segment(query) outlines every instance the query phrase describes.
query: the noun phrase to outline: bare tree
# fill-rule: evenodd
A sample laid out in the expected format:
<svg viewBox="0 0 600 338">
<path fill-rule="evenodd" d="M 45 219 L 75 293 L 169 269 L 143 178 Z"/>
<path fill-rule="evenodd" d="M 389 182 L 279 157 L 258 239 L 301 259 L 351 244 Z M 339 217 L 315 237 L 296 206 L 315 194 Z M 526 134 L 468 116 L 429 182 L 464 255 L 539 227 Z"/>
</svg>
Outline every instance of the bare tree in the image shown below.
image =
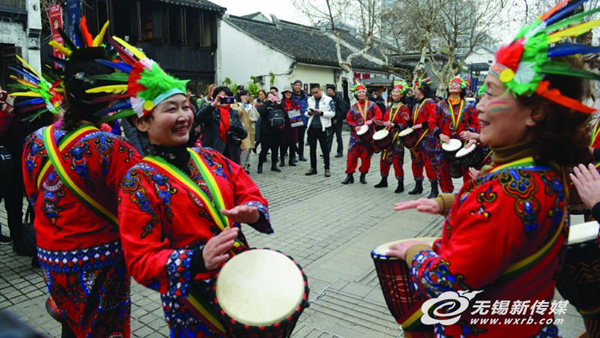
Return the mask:
<svg viewBox="0 0 600 338">
<path fill-rule="evenodd" d="M 443 63 L 435 59 L 431 52 L 427 57 L 432 64 L 433 73 L 438 78 L 438 95 L 443 95 L 451 78 L 463 70 L 465 60 L 469 57 L 477 46 L 490 41 L 489 31 L 492 26 L 502 24 L 504 20 L 498 15 L 508 4 L 507 0 L 494 1 L 480 0 L 448 0 L 443 2 L 439 16 L 438 23 L 433 26 L 434 34 L 440 45 L 440 52 L 448 58 Z"/>
<path fill-rule="evenodd" d="M 427 57 L 434 31 L 434 26 L 438 24 L 438 20 L 442 6 L 445 0 L 424 0 L 420 1 L 406 0 L 398 0 L 382 10 L 382 21 L 386 35 L 392 39 L 396 44 L 398 50 L 411 51 L 420 53 L 420 58 L 413 70 L 413 78 L 417 78 L 424 74 Z"/>
<path fill-rule="evenodd" d="M 321 25 L 326 24 L 335 40 L 338 63 L 342 70 L 351 77 L 353 73 L 352 64 L 353 60 L 363 55 L 373 48 L 375 35 L 378 21 L 380 16 L 380 0 L 323 0 L 319 1 L 311 0 L 293 0 L 294 5 L 311 20 L 313 24 Z M 342 49 L 344 45 L 342 36 L 344 26 L 355 26 L 358 30 L 358 34 L 362 39 L 364 45 L 361 49 L 350 51 L 347 55 L 343 56 Z"/>
</svg>

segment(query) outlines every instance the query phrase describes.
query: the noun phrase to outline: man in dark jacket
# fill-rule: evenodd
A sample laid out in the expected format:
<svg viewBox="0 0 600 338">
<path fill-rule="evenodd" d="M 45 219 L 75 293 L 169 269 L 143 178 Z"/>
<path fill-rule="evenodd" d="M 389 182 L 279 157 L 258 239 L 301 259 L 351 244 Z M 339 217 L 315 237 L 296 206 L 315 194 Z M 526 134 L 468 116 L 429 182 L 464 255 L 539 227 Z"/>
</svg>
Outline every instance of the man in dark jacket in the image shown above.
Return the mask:
<svg viewBox="0 0 600 338">
<path fill-rule="evenodd" d="M 337 142 L 337 154 L 334 156 L 337 158 L 343 157 L 343 144 L 342 133 L 343 121 L 344 121 L 348 111 L 348 107 L 345 102 L 341 95 L 337 94 L 335 85 L 327 85 L 327 95 L 331 97 L 335 105 L 335 116 L 332 120 L 332 126 L 330 129 L 328 137 L 328 151 L 331 152 L 333 142 L 334 134 Z"/>
<path fill-rule="evenodd" d="M 307 108 L 308 95 L 304 91 L 302 88 L 303 84 L 300 80 L 296 80 L 293 85 L 293 89 L 294 89 L 292 97 L 299 104 L 301 112 L 305 112 Z M 298 133 L 298 143 L 297 152 L 299 156 L 299 161 L 304 161 L 308 160 L 304 157 L 305 137 L 307 126 L 307 118 L 302 113 L 303 121 L 304 126 L 297 127 Z"/>
<path fill-rule="evenodd" d="M 236 163 L 240 164 L 241 144 L 241 140 L 247 137 L 247 132 L 244 128 L 237 111 L 230 108 L 230 104 L 221 104 L 221 98 L 234 95 L 230 89 L 225 86 L 215 88 L 213 92 L 214 99 L 212 103 L 204 107 L 196 114 L 196 118 L 202 125 L 202 141 L 204 147 L 213 148 Z"/>
</svg>

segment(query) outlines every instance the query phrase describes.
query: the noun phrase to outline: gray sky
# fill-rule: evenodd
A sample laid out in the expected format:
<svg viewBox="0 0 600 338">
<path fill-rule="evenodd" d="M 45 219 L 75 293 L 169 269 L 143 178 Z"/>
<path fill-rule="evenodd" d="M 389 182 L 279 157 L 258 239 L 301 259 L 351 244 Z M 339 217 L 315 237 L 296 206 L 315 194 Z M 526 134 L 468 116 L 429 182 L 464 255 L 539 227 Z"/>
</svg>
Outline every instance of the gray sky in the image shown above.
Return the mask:
<svg viewBox="0 0 600 338">
<path fill-rule="evenodd" d="M 288 21 L 296 22 L 304 24 L 310 24 L 309 20 L 295 8 L 291 0 L 210 0 L 211 2 L 227 8 L 227 14 L 238 16 L 244 15 L 256 12 L 261 12 L 265 15 L 270 18 L 270 14 L 274 14 L 279 18 Z"/>
</svg>

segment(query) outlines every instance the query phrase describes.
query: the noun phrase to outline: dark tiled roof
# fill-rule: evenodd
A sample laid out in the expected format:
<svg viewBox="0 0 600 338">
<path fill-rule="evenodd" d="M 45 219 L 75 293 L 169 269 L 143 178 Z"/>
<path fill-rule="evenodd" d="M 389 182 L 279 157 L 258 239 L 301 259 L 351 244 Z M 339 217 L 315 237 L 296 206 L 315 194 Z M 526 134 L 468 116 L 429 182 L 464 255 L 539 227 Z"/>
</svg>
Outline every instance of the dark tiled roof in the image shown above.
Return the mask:
<svg viewBox="0 0 600 338">
<path fill-rule="evenodd" d="M 225 14 L 226 8 L 217 5 L 207 0 L 158 0 L 165 3 L 175 4 L 175 5 L 191 7 L 198 8 L 206 10 L 219 12 Z"/>
<path fill-rule="evenodd" d="M 338 67 L 337 53 L 334 40 L 326 36 L 324 32 L 316 28 L 285 22 L 278 24 L 266 23 L 233 16 L 223 19 L 258 40 L 294 58 L 297 62 Z M 382 67 L 362 57 L 358 57 L 353 60 L 352 67 L 369 70 L 381 70 Z M 350 50 L 342 45 L 341 50 L 343 59 L 351 53 Z"/>
</svg>

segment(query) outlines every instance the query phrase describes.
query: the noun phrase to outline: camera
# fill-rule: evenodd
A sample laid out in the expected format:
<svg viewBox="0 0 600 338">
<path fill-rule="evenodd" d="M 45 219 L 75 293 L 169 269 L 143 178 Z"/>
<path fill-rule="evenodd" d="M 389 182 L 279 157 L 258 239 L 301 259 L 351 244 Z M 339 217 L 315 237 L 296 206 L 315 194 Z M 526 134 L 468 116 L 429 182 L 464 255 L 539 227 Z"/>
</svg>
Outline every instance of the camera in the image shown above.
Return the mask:
<svg viewBox="0 0 600 338">
<path fill-rule="evenodd" d="M 225 97 L 221 97 L 220 100 L 220 104 L 234 104 L 235 102 L 235 97 L 231 96 L 227 96 Z"/>
</svg>

